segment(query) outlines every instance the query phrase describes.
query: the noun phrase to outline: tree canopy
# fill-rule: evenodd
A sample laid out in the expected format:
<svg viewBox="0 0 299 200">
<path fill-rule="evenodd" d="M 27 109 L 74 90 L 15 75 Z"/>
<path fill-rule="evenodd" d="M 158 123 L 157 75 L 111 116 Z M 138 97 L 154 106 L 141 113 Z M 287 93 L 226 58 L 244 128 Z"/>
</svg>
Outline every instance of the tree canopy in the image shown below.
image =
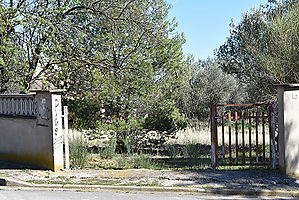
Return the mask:
<svg viewBox="0 0 299 200">
<path fill-rule="evenodd" d="M 174 19 L 169 19 L 168 13 L 170 6 L 163 0 L 39 0 L 0 0 L 0 93 L 18 92 L 26 93 L 31 88 L 56 88 L 65 89 L 66 102 L 71 108 L 71 124 L 76 128 L 88 129 L 109 128 L 113 125 L 123 138 L 128 134 L 140 129 L 161 131 L 167 134 L 186 126 L 186 118 L 207 119 L 209 103 L 262 102 L 273 100 L 275 88 L 271 84 L 298 81 L 298 56 L 299 6 L 298 1 L 287 0 L 282 2 L 270 1 L 265 5 L 244 14 L 240 23 L 231 23 L 230 35 L 225 43 L 216 50 L 216 58 L 193 63 L 193 57 L 183 55 L 182 46 L 185 41 L 184 35 L 176 31 L 177 24 Z"/>
<path fill-rule="evenodd" d="M 239 24 L 231 23 L 230 35 L 225 43 L 217 50 L 216 54 L 221 63 L 222 69 L 231 74 L 236 74 L 241 81 L 246 83 L 251 101 L 269 101 L 273 100 L 275 92 L 273 84 L 282 83 L 293 83 L 298 81 L 298 5 L 298 1 L 270 1 L 267 4 L 243 14 L 243 18 Z"/>
<path fill-rule="evenodd" d="M 192 59 L 184 56 L 182 50 L 182 46 L 185 41 L 184 36 L 176 31 L 176 22 L 168 17 L 168 11 L 170 7 L 164 0 L 104 0 L 100 1 L 88 0 L 0 0 L 0 93 L 17 92 L 27 93 L 31 88 L 58 88 L 66 90 L 65 94 L 68 98 L 64 99 L 71 109 L 70 122 L 75 128 L 94 129 L 111 124 L 122 126 L 121 120 L 126 121 L 123 129 L 129 132 L 140 125 L 149 130 L 156 129 L 171 132 L 183 126 L 184 117 L 179 111 L 176 105 L 179 90 L 185 86 L 190 74 L 190 64 Z M 163 124 L 166 119 L 167 125 Z M 132 124 L 136 124 L 135 128 Z"/>
<path fill-rule="evenodd" d="M 4 77 L 10 67 L 16 70 L 19 79 L 2 80 L 2 86 L 6 82 L 17 82 L 22 90 L 27 91 L 32 84 L 38 82 L 44 87 L 51 85 L 62 88 L 77 94 L 83 91 L 101 91 L 101 81 L 109 81 L 113 76 L 129 78 L 128 74 L 132 75 L 131 79 L 148 74 L 154 75 L 170 67 L 169 63 L 173 58 L 177 60 L 182 59 L 182 55 L 175 54 L 176 42 L 180 46 L 184 41 L 183 37 L 174 32 L 175 24 L 167 19 L 168 6 L 163 0 L 155 1 L 126 0 L 114 1 L 107 0 L 101 1 L 91 1 L 47 0 L 36 1 L 25 0 L 0 1 L 1 14 L 1 36 L 3 51 L 7 51 L 0 55 L 15 54 L 7 60 L 2 58 L 0 63 L 3 68 L 2 73 Z M 1 87 L 4 92 L 6 87 Z"/>
</svg>

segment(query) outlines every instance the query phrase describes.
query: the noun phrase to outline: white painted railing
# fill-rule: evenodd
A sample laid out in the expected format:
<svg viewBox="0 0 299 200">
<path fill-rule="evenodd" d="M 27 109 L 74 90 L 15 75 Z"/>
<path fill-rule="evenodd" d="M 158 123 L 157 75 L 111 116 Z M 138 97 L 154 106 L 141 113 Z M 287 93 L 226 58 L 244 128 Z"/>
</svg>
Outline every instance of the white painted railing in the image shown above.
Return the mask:
<svg viewBox="0 0 299 200">
<path fill-rule="evenodd" d="M 36 107 L 34 95 L 0 95 L 0 116 L 17 117 L 36 117 Z"/>
</svg>

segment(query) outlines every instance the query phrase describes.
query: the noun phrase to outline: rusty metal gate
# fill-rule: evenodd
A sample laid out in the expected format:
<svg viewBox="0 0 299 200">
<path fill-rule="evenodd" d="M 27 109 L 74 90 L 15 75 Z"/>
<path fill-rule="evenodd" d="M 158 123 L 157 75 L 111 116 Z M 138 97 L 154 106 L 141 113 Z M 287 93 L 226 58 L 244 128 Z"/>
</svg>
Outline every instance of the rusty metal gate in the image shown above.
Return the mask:
<svg viewBox="0 0 299 200">
<path fill-rule="evenodd" d="M 212 168 L 216 170 L 217 166 L 234 165 L 267 165 L 274 169 L 276 166 L 275 135 L 275 124 L 274 109 L 272 104 L 211 104 L 210 109 L 211 136 Z"/>
</svg>

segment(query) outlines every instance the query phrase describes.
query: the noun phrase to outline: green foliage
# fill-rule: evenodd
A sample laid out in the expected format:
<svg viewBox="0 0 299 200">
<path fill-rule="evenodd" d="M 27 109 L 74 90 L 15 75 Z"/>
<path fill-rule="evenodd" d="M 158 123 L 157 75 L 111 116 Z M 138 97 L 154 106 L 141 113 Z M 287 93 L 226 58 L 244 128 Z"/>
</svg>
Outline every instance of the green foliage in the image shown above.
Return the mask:
<svg viewBox="0 0 299 200">
<path fill-rule="evenodd" d="M 19 47 L 16 46 L 17 42 L 15 38 L 12 34 L 15 32 L 13 27 L 17 22 L 11 18 L 12 13 L 7 11 L 0 3 L 0 93 L 7 92 L 5 91 L 12 92 L 15 87 L 17 87 L 17 83 L 19 80 L 17 75 L 19 71 L 18 65 L 22 64 L 21 63 L 19 55 L 20 51 Z"/>
<path fill-rule="evenodd" d="M 181 148 L 177 148 L 180 146 L 176 145 L 174 145 L 170 144 L 172 145 L 167 144 L 166 146 L 165 144 L 165 150 L 167 151 L 168 155 L 170 158 L 181 157 L 183 154 Z"/>
<path fill-rule="evenodd" d="M 103 131 L 111 130 L 115 132 L 117 143 L 116 151 L 128 151 L 125 144 L 127 140 L 134 141 L 135 136 L 141 135 L 150 130 L 156 130 L 167 135 L 185 126 L 184 117 L 179 111 L 174 103 L 177 99 L 178 92 L 186 83 L 190 74 L 190 58 L 184 58 L 182 50 L 182 46 L 185 41 L 183 35 L 175 32 L 176 22 L 168 19 L 168 6 L 164 0 L 140 1 L 116 1 L 98 2 L 94 12 L 84 8 L 81 14 L 74 13 L 64 17 L 63 22 L 66 26 L 74 26 L 70 36 L 59 38 L 58 42 L 63 46 L 56 52 L 67 57 L 68 62 L 58 63 L 53 72 L 54 74 L 49 73 L 46 77 L 47 81 L 60 88 L 65 88 L 71 97 L 66 101 L 70 108 L 70 124 L 75 128 L 80 129 L 91 130 L 100 136 Z M 78 1 L 79 5 L 89 6 L 88 2 Z"/>
<path fill-rule="evenodd" d="M 287 1 L 272 1 L 265 5 L 244 14 L 240 24 L 231 23 L 230 37 L 227 40 L 217 51 L 217 56 L 221 64 L 223 70 L 231 74 L 235 75 L 246 84 L 251 102 L 263 101 L 274 101 L 276 91 L 272 84 L 283 83 L 291 83 L 298 82 L 298 48 L 296 48 L 298 45 L 298 1 Z"/>
<path fill-rule="evenodd" d="M 1 92 L 9 92 L 9 87 L 18 92 L 26 92 L 33 87 L 44 89 L 52 87 L 66 89 L 66 96 L 65 103 L 70 107 L 70 125 L 74 128 L 82 130 L 91 130 L 96 133 L 109 129 L 115 131 L 118 144 L 125 143 L 126 138 L 140 134 L 142 130 L 155 130 L 170 133 L 185 126 L 184 117 L 175 106 L 179 91 L 185 84 L 189 77 L 191 58 L 185 58 L 182 51 L 182 46 L 185 40 L 183 35 L 175 32 L 176 22 L 168 18 L 169 5 L 163 0 L 119 1 L 104 0 L 100 1 L 64 1 L 40 1 L 18 0 L 6 1 L 0 1 L 0 53 L 0 60 Z M 145 120 L 146 115 L 150 116 Z"/>
<path fill-rule="evenodd" d="M 160 168 L 158 163 L 154 162 L 150 155 L 142 154 L 138 155 L 134 155 L 131 157 L 127 157 L 123 156 L 115 157 L 114 159 L 116 162 L 117 163 L 115 167 L 117 168 L 126 169 L 133 169 L 131 168 L 139 169 L 137 168 L 153 169 Z"/>
<path fill-rule="evenodd" d="M 87 166 L 89 157 L 88 149 L 87 148 L 87 143 L 82 136 L 80 137 L 74 137 L 70 142 L 70 162 L 71 168 L 81 168 L 81 169 Z"/>
<path fill-rule="evenodd" d="M 165 147 L 167 154 L 170 158 L 200 158 L 206 156 L 210 154 L 210 147 L 209 145 L 197 144 L 187 143 L 189 144 L 166 144 Z"/>
<path fill-rule="evenodd" d="M 64 99 L 64 104 L 68 105 L 70 111 L 69 116 L 69 120 L 71 127 L 80 130 L 84 130 L 93 129 L 97 128 L 97 120 L 99 120 L 102 114 L 100 109 L 101 107 L 101 103 L 96 99 L 85 97 L 81 98 L 69 99 Z"/>
<path fill-rule="evenodd" d="M 199 146 L 192 144 L 186 144 L 186 154 L 185 152 L 186 157 L 195 158 L 199 157 L 199 153 L 200 151 Z"/>
<path fill-rule="evenodd" d="M 105 0 L 101 1 L 69 1 L 65 0 L 57 1 L 4 0 L 0 2 L 0 41 L 3 48 L 0 55 L 5 55 L 0 61 L 1 65 L 5 65 L 0 74 L 6 76 L 1 79 L 3 83 L 2 92 L 8 91 L 7 83 L 12 82 L 18 86 L 14 88 L 16 92 L 21 91 L 27 92 L 32 86 L 41 88 L 56 87 L 66 89 L 68 94 L 76 94 L 88 92 L 93 92 L 103 94 L 106 101 L 112 101 L 124 97 L 123 101 L 130 101 L 135 97 L 136 93 L 141 94 L 147 90 L 147 86 L 153 81 L 153 76 L 168 75 L 168 71 L 179 68 L 183 62 L 181 46 L 184 41 L 182 36 L 174 32 L 176 26 L 175 22 L 167 18 L 169 7 L 164 0 L 118 1 Z M 11 72 L 13 76 L 6 74 Z"/>
<path fill-rule="evenodd" d="M 189 82 L 189 86 L 184 88 L 185 89 L 181 91 L 179 103 L 180 109 L 187 115 L 189 119 L 196 118 L 202 121 L 208 121 L 209 117 L 209 105 L 212 103 L 216 104 L 235 103 L 241 103 L 247 99 L 246 91 L 244 91 L 244 85 L 240 82 L 238 78 L 223 71 L 220 67 L 217 60 L 207 60 L 205 61 L 200 61 L 194 65 L 192 77 Z"/>
<path fill-rule="evenodd" d="M 154 130 L 164 132 L 162 131 L 171 132 L 175 131 L 186 127 L 186 122 L 184 117 L 174 105 L 174 102 L 170 102 L 164 101 L 166 102 L 160 102 L 154 105 L 153 106 L 149 111 L 148 116 L 145 121 L 144 127 L 149 130 Z"/>
<path fill-rule="evenodd" d="M 295 83 L 299 81 L 298 74 L 299 70 L 298 63 L 298 52 L 299 38 L 298 34 L 299 30 L 299 6 L 298 2 L 294 3 L 288 7 L 288 11 L 284 13 L 273 14 L 266 20 L 266 25 L 263 29 L 266 35 L 264 37 L 256 38 L 252 37 L 247 40 L 247 47 L 263 70 L 267 73 L 269 77 L 277 83 Z"/>
<path fill-rule="evenodd" d="M 104 143 L 104 144 L 100 152 L 99 153 L 101 157 L 101 158 L 110 159 L 116 156 L 116 148 L 117 143 L 116 139 L 113 138 L 111 139 Z"/>
</svg>

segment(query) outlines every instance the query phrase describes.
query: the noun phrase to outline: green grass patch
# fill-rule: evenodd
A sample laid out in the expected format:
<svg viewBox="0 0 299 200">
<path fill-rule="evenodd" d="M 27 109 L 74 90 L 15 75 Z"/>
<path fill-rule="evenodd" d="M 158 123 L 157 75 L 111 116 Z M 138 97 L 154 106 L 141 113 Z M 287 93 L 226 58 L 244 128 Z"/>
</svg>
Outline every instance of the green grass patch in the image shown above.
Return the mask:
<svg viewBox="0 0 299 200">
<path fill-rule="evenodd" d="M 89 167 L 95 169 L 137 169 L 141 168 L 148 169 L 161 169 L 163 168 L 161 164 L 162 163 L 155 162 L 155 161 L 152 157 L 152 156 L 144 154 L 134 154 L 130 155 L 124 154 L 118 154 L 113 157 L 109 159 L 97 158 L 92 158 L 89 163 Z M 101 157 L 100 155 L 97 157 Z"/>
<path fill-rule="evenodd" d="M 86 167 L 88 163 L 89 157 L 89 153 L 87 148 L 88 144 L 87 143 L 84 139 L 83 137 L 74 137 L 70 142 L 70 162 L 71 168 L 77 168 L 81 169 Z"/>
<path fill-rule="evenodd" d="M 157 182 L 153 182 L 155 183 L 131 183 L 117 184 L 120 186 L 140 186 L 155 187 L 161 187 L 162 185 Z"/>
<path fill-rule="evenodd" d="M 217 170 L 224 170 L 222 171 L 229 170 L 260 170 L 271 169 L 271 167 L 269 166 L 259 166 L 249 165 L 245 165 L 243 166 L 219 166 L 218 165 Z"/>
<path fill-rule="evenodd" d="M 104 159 L 97 155 L 93 155 L 89 163 L 89 168 L 94 169 L 137 169 L 144 168 L 142 169 L 163 170 L 178 170 L 201 169 L 206 169 L 210 168 L 210 158 L 206 157 L 207 158 L 180 158 L 160 157 L 143 154 L 137 154 L 135 155 L 118 155 L 110 159 Z"/>
<path fill-rule="evenodd" d="M 179 170 L 199 169 L 206 169 L 210 168 L 210 158 L 157 158 L 153 160 L 158 163 L 162 166 L 162 169 Z"/>
<path fill-rule="evenodd" d="M 71 181 L 71 179 L 69 179 L 65 178 L 67 179 L 53 180 L 32 180 L 28 181 L 28 182 L 36 184 L 53 184 L 70 185 L 80 184 L 85 185 L 113 185 L 119 183 L 119 181 L 117 180 L 112 180 L 106 179 L 108 180 L 102 179 L 89 178 L 82 180 Z"/>
</svg>

